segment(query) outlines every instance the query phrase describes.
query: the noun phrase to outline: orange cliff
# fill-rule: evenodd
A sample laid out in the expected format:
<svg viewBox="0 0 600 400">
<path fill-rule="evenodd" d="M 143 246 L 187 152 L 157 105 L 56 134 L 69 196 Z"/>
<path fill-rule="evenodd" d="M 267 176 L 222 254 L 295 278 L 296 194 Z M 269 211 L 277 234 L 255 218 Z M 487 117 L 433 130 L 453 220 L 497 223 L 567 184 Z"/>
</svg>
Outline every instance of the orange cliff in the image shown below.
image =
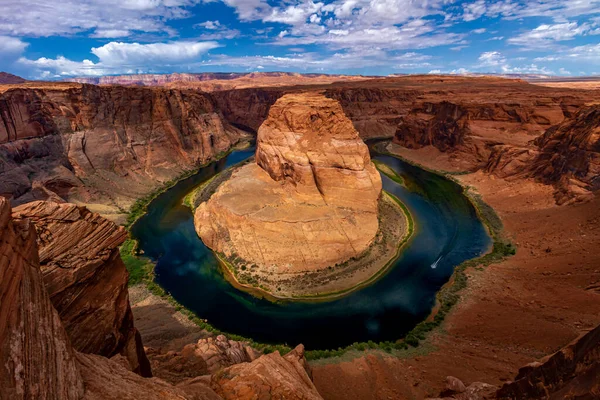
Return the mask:
<svg viewBox="0 0 600 400">
<path fill-rule="evenodd" d="M 210 97 L 199 92 L 142 88 L 106 87 L 69 84 L 40 84 L 36 86 L 11 87 L 0 94 L 0 194 L 12 199 L 14 205 L 38 199 L 49 199 L 75 202 L 93 205 L 105 215 L 119 213 L 131 205 L 135 199 L 143 196 L 164 182 L 213 159 L 217 155 L 229 150 L 243 135 L 241 131 L 227 123 Z"/>
</svg>

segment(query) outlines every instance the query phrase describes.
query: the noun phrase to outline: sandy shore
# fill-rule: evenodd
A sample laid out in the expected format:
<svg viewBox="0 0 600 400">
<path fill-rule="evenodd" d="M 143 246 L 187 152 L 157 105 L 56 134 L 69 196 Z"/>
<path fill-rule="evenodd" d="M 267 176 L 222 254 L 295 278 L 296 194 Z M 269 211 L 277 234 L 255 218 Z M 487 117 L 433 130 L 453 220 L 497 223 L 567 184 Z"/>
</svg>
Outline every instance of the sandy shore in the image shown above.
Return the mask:
<svg viewBox="0 0 600 400">
<path fill-rule="evenodd" d="M 508 181 L 478 172 L 471 174 L 455 176 L 460 182 L 473 188 L 498 212 L 505 226 L 505 233 L 511 237 L 518 248 L 517 254 L 503 262 L 480 269 L 467 269 L 468 284 L 458 305 L 453 308 L 440 329 L 436 330 L 426 341 L 424 354 L 403 359 L 373 352 L 350 361 L 324 360 L 314 365 L 313 373 L 316 386 L 325 399 L 420 399 L 437 396 L 444 387 L 446 375 L 456 376 L 467 384 L 478 381 L 498 385 L 513 378 L 520 367 L 557 350 L 582 333 L 600 323 L 600 227 L 600 198 L 587 203 L 560 207 L 555 205 L 552 187 L 526 180 Z M 433 149 L 411 150 L 394 147 L 395 151 L 404 158 L 432 169 L 459 172 L 468 168 L 464 161 Z"/>
</svg>

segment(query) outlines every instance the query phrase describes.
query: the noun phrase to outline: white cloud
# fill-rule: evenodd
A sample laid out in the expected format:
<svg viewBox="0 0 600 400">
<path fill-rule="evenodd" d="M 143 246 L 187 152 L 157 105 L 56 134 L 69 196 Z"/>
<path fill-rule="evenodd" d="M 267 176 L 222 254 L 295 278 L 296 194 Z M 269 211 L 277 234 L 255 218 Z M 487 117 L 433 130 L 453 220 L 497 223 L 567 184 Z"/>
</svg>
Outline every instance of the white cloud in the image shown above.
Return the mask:
<svg viewBox="0 0 600 400">
<path fill-rule="evenodd" d="M 20 65 L 34 70 L 37 76 L 44 77 L 77 76 L 97 76 L 101 75 L 136 72 L 145 72 L 152 68 L 158 68 L 176 64 L 198 62 L 200 56 L 212 49 L 220 46 L 215 42 L 198 42 L 178 41 L 180 42 L 156 43 L 147 44 L 112 42 L 97 48 L 92 48 L 91 52 L 100 59 L 97 63 L 90 60 L 76 61 L 70 60 L 62 56 L 52 59 L 43 57 L 33 60 L 22 57 L 17 61 Z"/>
<path fill-rule="evenodd" d="M 215 30 L 221 28 L 221 25 L 219 21 L 218 20 L 212 21 L 209 20 L 202 23 L 197 24 L 197 26 L 203 27 L 203 28 L 211 30 Z"/>
<path fill-rule="evenodd" d="M 37 70 L 37 76 L 39 77 L 48 78 L 66 76 L 99 76 L 109 74 L 111 73 L 109 69 L 103 69 L 100 65 L 88 60 L 84 60 L 80 62 L 69 60 L 62 56 L 60 56 L 55 59 L 51 59 L 43 57 L 36 60 L 31 60 L 24 58 L 20 58 L 18 62 L 22 65 Z"/>
<path fill-rule="evenodd" d="M 211 41 L 207 42 L 199 42 L 180 41 L 176 42 L 143 44 L 135 43 L 111 42 L 101 47 L 96 48 L 92 48 L 91 52 L 98 57 L 101 64 L 109 66 L 132 66 L 155 65 L 163 65 L 183 62 L 196 59 L 200 55 L 205 53 L 212 49 L 219 47 L 219 44 Z"/>
<path fill-rule="evenodd" d="M 29 0 L 25 3 L 20 0 L 2 0 L 0 16 L 0 34 L 15 36 L 43 37 L 57 35 L 69 35 L 87 31 L 91 31 L 91 36 L 104 38 L 113 37 L 123 37 L 125 32 L 150 32 L 174 34 L 174 31 L 166 26 L 165 21 L 187 17 L 189 15 L 185 8 L 199 2 L 201 0 L 88 0 L 84 2 L 77 0 Z"/>
<path fill-rule="evenodd" d="M 211 22 L 210 20 L 194 25 L 194 28 L 201 28 L 205 30 L 205 33 L 201 34 L 197 39 L 204 40 L 214 40 L 231 39 L 239 37 L 241 33 L 238 29 L 231 29 L 224 25 L 217 20 Z"/>
<path fill-rule="evenodd" d="M 440 74 L 443 72 L 439 69 L 434 69 L 436 70 L 431 70 L 427 73 L 430 74 Z"/>
<path fill-rule="evenodd" d="M 481 67 L 498 66 L 506 64 L 506 59 L 500 52 L 496 51 L 492 51 L 488 52 L 485 52 L 480 55 L 478 59 Z"/>
<path fill-rule="evenodd" d="M 564 21 L 569 18 L 577 17 L 582 15 L 598 13 L 600 6 L 600 0 L 574 0 L 570 1 L 560 0 L 538 0 L 534 1 L 526 0 L 514 0 L 492 1 L 478 0 L 474 2 L 464 5 L 462 18 L 466 21 L 473 21 L 483 16 L 492 17 L 501 17 L 507 19 L 517 19 L 531 17 L 547 17 L 555 19 L 557 21 Z"/>
<path fill-rule="evenodd" d="M 522 46 L 526 48 L 540 48 L 552 46 L 556 41 L 562 41 L 571 40 L 578 36 L 588 34 L 592 27 L 586 23 L 580 25 L 576 22 L 569 22 L 571 23 L 551 24 L 553 25 L 543 24 L 532 30 L 523 33 L 515 37 L 507 39 L 509 43 Z"/>
<path fill-rule="evenodd" d="M 475 29 L 471 31 L 472 33 L 477 34 L 481 34 L 486 32 L 486 28 L 477 28 L 479 29 Z"/>
<path fill-rule="evenodd" d="M 0 57 L 7 57 L 10 55 L 21 54 L 25 50 L 28 45 L 28 43 L 23 42 L 21 39 L 8 36 L 4 36 L 0 35 Z"/>
</svg>

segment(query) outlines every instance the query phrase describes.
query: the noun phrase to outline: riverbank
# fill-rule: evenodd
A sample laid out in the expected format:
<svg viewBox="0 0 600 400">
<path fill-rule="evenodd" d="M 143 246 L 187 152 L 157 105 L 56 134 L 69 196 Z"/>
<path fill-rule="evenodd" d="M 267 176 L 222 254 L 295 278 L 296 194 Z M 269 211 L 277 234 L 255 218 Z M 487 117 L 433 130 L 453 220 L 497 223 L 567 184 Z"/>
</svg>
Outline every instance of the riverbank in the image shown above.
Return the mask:
<svg viewBox="0 0 600 400">
<path fill-rule="evenodd" d="M 404 159 L 431 170 L 446 172 L 463 186 L 476 201 L 478 197 L 498 213 L 503 226 L 503 236 L 512 240 L 519 250 L 514 256 L 494 262 L 485 267 L 474 260 L 463 269 L 459 279 L 460 295 L 438 328 L 430 331 L 420 343 L 428 350 L 415 357 L 397 357 L 380 354 L 364 354 L 353 359 L 331 359 L 312 364 L 315 383 L 320 393 L 327 399 L 374 399 L 388 396 L 394 398 L 416 398 L 437 397 L 444 388 L 446 375 L 456 376 L 465 383 L 482 382 L 499 385 L 515 376 L 519 368 L 560 348 L 583 332 L 599 324 L 600 304 L 597 300 L 600 277 L 600 255 L 595 250 L 600 244 L 600 201 L 596 199 L 590 203 L 559 207 L 554 202 L 552 187 L 523 179 L 508 181 L 480 172 L 464 173 L 474 167 L 434 149 L 411 150 L 393 146 L 389 150 Z M 452 293 L 441 295 L 455 283 L 449 282 L 437 296 L 454 300 Z M 478 210 L 484 215 L 490 211 L 479 203 Z"/>
</svg>

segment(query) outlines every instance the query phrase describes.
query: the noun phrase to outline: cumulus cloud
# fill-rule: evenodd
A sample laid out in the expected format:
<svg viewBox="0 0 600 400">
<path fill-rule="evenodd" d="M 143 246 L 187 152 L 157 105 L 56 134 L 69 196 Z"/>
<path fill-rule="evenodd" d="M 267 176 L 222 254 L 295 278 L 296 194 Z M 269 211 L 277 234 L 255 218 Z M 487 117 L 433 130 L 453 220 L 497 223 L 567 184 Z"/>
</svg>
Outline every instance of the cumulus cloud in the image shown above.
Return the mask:
<svg viewBox="0 0 600 400">
<path fill-rule="evenodd" d="M 238 29 L 231 29 L 224 25 L 217 20 L 211 22 L 210 20 L 194 25 L 195 28 L 201 28 L 205 30 L 205 33 L 202 33 L 198 38 L 201 40 L 212 40 L 231 39 L 239 37 L 241 33 Z"/>
<path fill-rule="evenodd" d="M 11 55 L 17 54 L 21 54 L 26 48 L 28 44 L 18 38 L 8 36 L 4 36 L 0 35 L 0 57 L 7 57 Z"/>
<path fill-rule="evenodd" d="M 19 64 L 34 69 L 38 76 L 45 77 L 74 76 L 94 76 L 123 73 L 138 72 L 144 72 L 151 68 L 159 69 L 166 66 L 199 61 L 199 57 L 212 49 L 219 47 L 218 42 L 203 42 L 177 41 L 175 42 L 143 44 L 135 43 L 111 42 L 103 46 L 91 49 L 91 52 L 100 60 L 96 62 L 87 59 L 82 61 L 73 61 L 61 56 L 51 59 L 43 57 L 33 60 L 23 57 L 18 60 Z"/>
</svg>

